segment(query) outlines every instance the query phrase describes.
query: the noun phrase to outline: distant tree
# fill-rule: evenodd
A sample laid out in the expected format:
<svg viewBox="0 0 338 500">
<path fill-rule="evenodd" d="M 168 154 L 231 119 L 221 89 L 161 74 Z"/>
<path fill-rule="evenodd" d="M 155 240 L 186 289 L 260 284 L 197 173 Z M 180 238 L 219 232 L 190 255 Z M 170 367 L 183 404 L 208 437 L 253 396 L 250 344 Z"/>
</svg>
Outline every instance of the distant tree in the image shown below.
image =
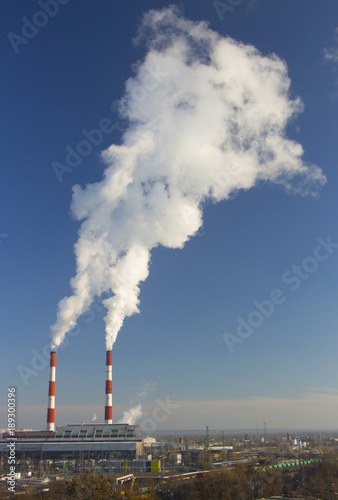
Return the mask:
<svg viewBox="0 0 338 500">
<path fill-rule="evenodd" d="M 148 490 L 143 493 L 147 496 L 143 497 L 148 499 L 146 500 L 158 500 L 159 498 L 158 494 L 154 491 L 155 485 L 156 485 L 155 481 L 151 478 L 147 480 L 142 482 L 142 488 L 148 488 Z M 125 490 L 124 488 L 124 493 L 121 497 L 124 500 L 133 500 L 136 498 L 141 498 L 137 495 L 142 495 L 142 493 L 137 493 L 137 490 L 134 486 L 133 491 L 128 490 L 128 486 L 126 486 Z"/>
<path fill-rule="evenodd" d="M 53 481 L 50 485 L 50 490 L 51 498 L 55 499 L 59 500 L 57 499 L 65 498 L 66 496 L 67 482 L 63 480 L 59 480 L 57 481 Z"/>
<path fill-rule="evenodd" d="M 326 460 L 311 469 L 308 473 L 309 478 L 307 484 L 307 488 L 310 494 L 322 498 L 337 498 L 338 494 L 338 465 L 337 461 L 333 460 Z"/>
<path fill-rule="evenodd" d="M 191 453 L 187 453 L 186 455 L 185 453 L 184 464 L 184 465 L 189 466 L 192 464 L 192 458 Z"/>
<path fill-rule="evenodd" d="M 203 453 L 198 453 L 197 461 L 197 465 L 199 469 L 204 469 L 206 465 L 205 460 L 205 454 Z"/>
<path fill-rule="evenodd" d="M 253 467 L 246 468 L 242 465 L 238 465 L 234 470 L 226 470 L 210 474 L 200 475 L 195 480 L 183 481 L 169 492 L 164 493 L 161 498 L 166 500 L 170 498 L 175 498 L 175 500 L 251 500 L 280 494 L 282 489 L 282 481 L 280 473 L 276 472 L 255 471 Z"/>
<path fill-rule="evenodd" d="M 194 480 L 184 481 L 170 491 L 165 493 L 161 498 L 164 500 L 171 498 L 175 498 L 175 500 L 220 500 L 251 499 L 251 496 L 238 496 L 242 493 L 246 491 L 247 483 L 245 474 L 243 475 L 239 472 L 234 473 L 234 471 L 224 471 L 210 475 L 208 474 L 199 476 Z"/>
<path fill-rule="evenodd" d="M 112 485 L 105 476 L 89 474 L 88 475 L 80 476 L 75 478 L 67 485 L 64 493 L 64 497 L 59 497 L 64 499 L 75 498 L 82 500 L 98 500 L 117 499 L 121 498 L 120 493 L 115 493 Z"/>
<path fill-rule="evenodd" d="M 255 470 L 253 466 L 246 469 L 246 474 L 249 486 L 252 492 L 254 499 L 273 496 L 282 494 L 283 482 L 280 472 L 276 471 L 264 470 Z"/>
</svg>

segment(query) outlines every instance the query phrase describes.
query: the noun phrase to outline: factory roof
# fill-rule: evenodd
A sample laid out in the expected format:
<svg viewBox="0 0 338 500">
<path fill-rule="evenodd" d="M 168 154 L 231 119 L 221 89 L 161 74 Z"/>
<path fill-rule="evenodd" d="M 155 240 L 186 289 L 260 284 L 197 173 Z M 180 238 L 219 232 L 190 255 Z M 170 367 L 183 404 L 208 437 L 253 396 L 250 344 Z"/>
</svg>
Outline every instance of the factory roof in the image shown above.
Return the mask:
<svg viewBox="0 0 338 500">
<path fill-rule="evenodd" d="M 141 440 L 139 433 L 139 425 L 119 424 L 103 424 L 70 424 L 63 426 L 57 426 L 55 432 L 51 431 L 14 431 L 14 434 L 7 432 L 3 434 L 3 439 L 11 439 L 16 438 L 19 440 L 35 440 L 54 441 L 52 440 L 71 441 L 106 440 L 122 441 L 135 440 Z"/>
</svg>

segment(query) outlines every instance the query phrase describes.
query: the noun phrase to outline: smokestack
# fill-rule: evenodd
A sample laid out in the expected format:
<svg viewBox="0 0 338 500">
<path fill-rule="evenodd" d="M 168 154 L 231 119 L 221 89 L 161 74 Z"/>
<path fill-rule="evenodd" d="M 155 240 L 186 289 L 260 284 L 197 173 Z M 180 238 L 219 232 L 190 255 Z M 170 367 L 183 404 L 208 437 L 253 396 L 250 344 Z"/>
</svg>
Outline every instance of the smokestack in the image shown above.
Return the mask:
<svg viewBox="0 0 338 500">
<path fill-rule="evenodd" d="M 106 383 L 105 392 L 106 396 L 105 417 L 105 423 L 110 424 L 112 424 L 112 351 L 110 350 L 111 351 L 106 351 Z"/>
<path fill-rule="evenodd" d="M 56 352 L 51 350 L 50 359 L 50 372 L 49 391 L 49 395 L 47 415 L 47 431 L 55 432 L 55 422 L 54 418 L 55 406 L 55 364 Z"/>
</svg>

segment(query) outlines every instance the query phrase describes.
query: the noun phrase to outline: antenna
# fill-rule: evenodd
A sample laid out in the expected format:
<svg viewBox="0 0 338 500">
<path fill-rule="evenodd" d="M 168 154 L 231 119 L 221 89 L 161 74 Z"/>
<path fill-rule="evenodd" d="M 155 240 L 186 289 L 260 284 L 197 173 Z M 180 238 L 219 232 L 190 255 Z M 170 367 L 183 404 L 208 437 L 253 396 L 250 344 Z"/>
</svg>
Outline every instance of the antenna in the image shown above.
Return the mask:
<svg viewBox="0 0 338 500">
<path fill-rule="evenodd" d="M 206 429 L 205 447 L 206 450 L 208 450 L 210 446 L 210 439 L 209 426 L 207 426 Z"/>
</svg>

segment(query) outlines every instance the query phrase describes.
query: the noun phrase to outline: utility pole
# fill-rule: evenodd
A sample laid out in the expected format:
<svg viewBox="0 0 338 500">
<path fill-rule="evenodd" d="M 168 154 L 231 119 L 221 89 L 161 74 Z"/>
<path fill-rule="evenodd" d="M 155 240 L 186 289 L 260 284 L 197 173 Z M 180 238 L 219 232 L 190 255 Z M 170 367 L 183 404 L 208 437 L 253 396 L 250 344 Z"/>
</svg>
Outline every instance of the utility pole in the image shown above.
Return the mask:
<svg viewBox="0 0 338 500">
<path fill-rule="evenodd" d="M 227 453 L 225 447 L 225 438 L 224 431 L 222 431 L 222 444 L 223 448 L 222 455 L 223 462 L 225 462 L 227 459 Z"/>
<path fill-rule="evenodd" d="M 206 429 L 205 448 L 205 460 L 208 465 L 208 467 L 210 466 L 212 461 L 211 459 L 210 440 L 209 426 L 207 426 Z"/>
<path fill-rule="evenodd" d="M 207 426 L 206 429 L 205 447 L 206 452 L 209 448 L 210 444 L 210 439 L 209 426 Z"/>
</svg>

